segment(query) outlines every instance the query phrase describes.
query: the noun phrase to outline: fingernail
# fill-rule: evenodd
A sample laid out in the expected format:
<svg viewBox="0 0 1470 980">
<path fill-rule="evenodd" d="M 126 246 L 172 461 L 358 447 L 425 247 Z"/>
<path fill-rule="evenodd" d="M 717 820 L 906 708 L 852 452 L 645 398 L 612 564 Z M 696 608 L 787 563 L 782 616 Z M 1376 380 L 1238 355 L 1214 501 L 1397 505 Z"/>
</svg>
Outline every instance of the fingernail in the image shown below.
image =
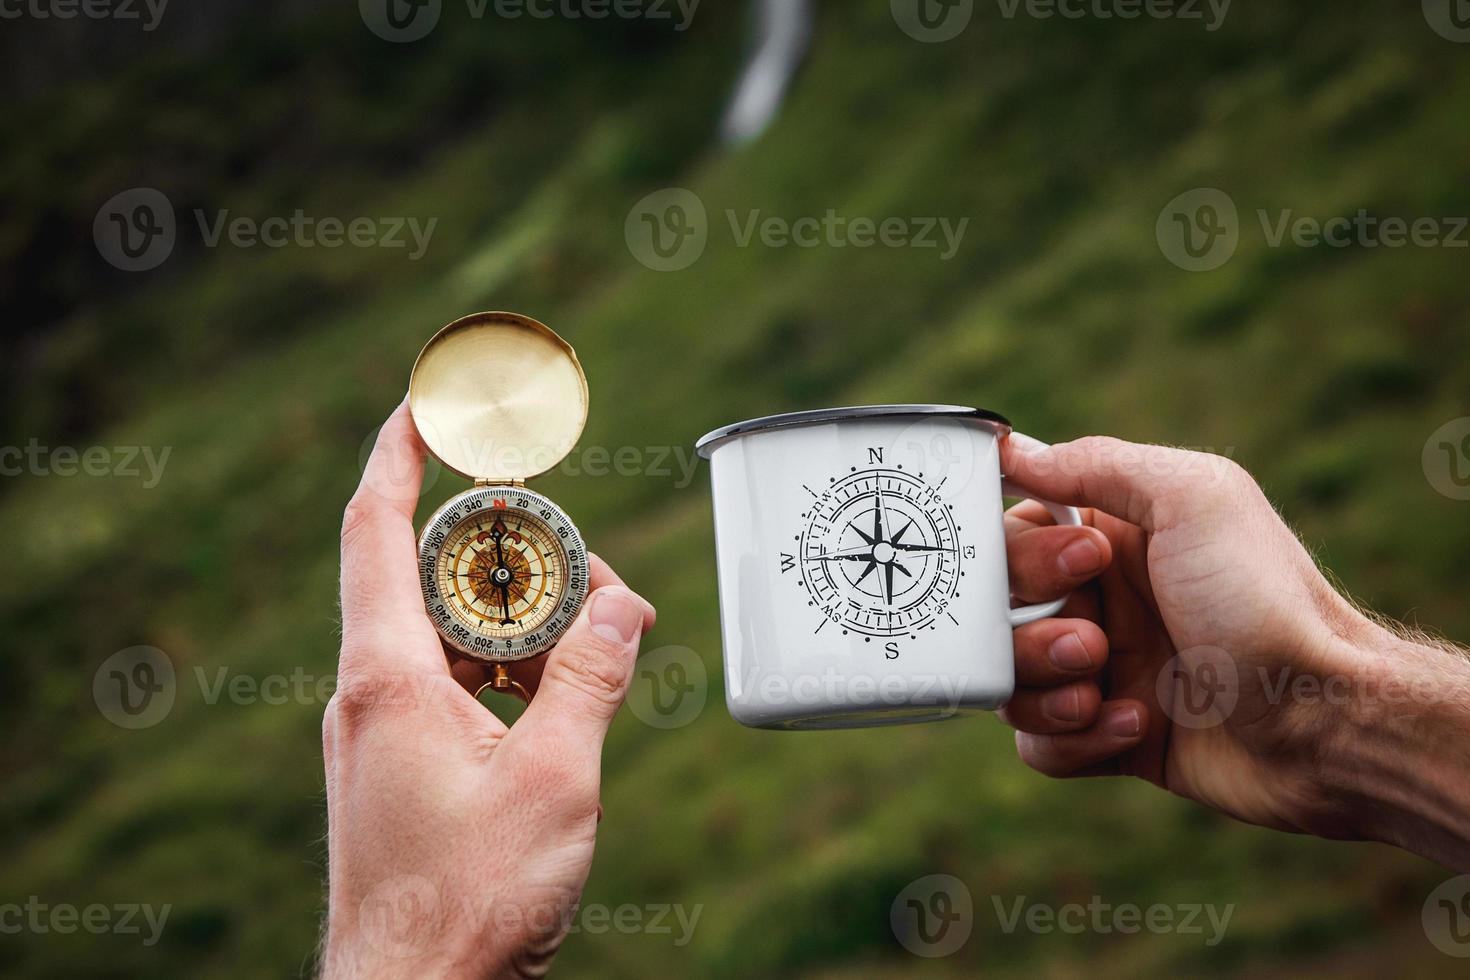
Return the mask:
<svg viewBox="0 0 1470 980">
<path fill-rule="evenodd" d="M 1131 706 L 1110 708 L 1104 723 L 1105 730 L 1114 737 L 1127 738 L 1136 737 L 1142 728 L 1138 710 Z"/>
<path fill-rule="evenodd" d="M 1008 437 L 1008 443 L 1015 450 L 1023 454 L 1031 455 L 1043 452 L 1049 448 L 1046 444 L 1022 433 L 1012 432 Z"/>
<path fill-rule="evenodd" d="M 640 629 L 644 613 L 636 600 L 628 590 L 616 588 L 601 588 L 593 595 L 588 615 L 593 632 L 610 641 L 626 644 L 634 640 Z"/>
<path fill-rule="evenodd" d="M 1078 539 L 1061 551 L 1058 558 L 1059 567 L 1067 576 L 1078 577 L 1093 574 L 1101 569 L 1103 563 L 1101 550 L 1090 535 Z"/>
<path fill-rule="evenodd" d="M 1059 721 L 1075 721 L 1081 718 L 1081 707 L 1079 693 L 1076 686 L 1050 692 L 1043 697 L 1042 708 L 1047 715 Z"/>
<path fill-rule="evenodd" d="M 1049 659 L 1059 669 L 1069 671 L 1088 670 L 1092 665 L 1091 658 L 1085 644 L 1078 633 L 1070 632 L 1056 639 L 1049 648 Z"/>
</svg>

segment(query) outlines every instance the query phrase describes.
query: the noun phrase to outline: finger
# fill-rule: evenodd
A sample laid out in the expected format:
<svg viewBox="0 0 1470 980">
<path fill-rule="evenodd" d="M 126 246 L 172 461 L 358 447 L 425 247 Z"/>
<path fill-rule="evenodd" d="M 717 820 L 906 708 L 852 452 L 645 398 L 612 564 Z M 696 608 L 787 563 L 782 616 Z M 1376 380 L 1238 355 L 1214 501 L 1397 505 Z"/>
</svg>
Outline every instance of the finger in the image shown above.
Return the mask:
<svg viewBox="0 0 1470 980">
<path fill-rule="evenodd" d="M 404 401 L 382 426 L 359 487 L 345 511 L 341 542 L 342 560 L 343 670 L 446 670 L 446 663 L 425 610 L 418 581 L 417 548 L 412 521 L 421 482 L 425 450 Z"/>
<path fill-rule="evenodd" d="M 1026 765 L 1046 775 L 1059 778 L 1075 775 L 1104 773 L 1117 770 L 1113 764 L 1103 768 L 1103 763 L 1116 763 L 1118 755 L 1136 747 L 1144 737 L 1146 710 L 1141 702 L 1133 700 L 1117 700 L 1103 703 L 1093 727 L 1084 731 L 1060 734 L 1040 734 L 1018 731 L 1016 737 L 1018 755 Z"/>
<path fill-rule="evenodd" d="M 1235 465 L 1224 457 L 1161 446 L 1130 443 L 1109 437 L 1091 436 L 1049 447 L 1016 433 L 1001 442 L 1004 471 L 1016 484 L 1043 498 L 1076 506 L 1093 506 L 1151 532 L 1173 524 Z"/>
<path fill-rule="evenodd" d="M 627 587 L 623 579 L 597 554 L 589 552 L 589 593 L 608 585 Z M 644 607 L 643 633 L 653 630 L 657 617 L 656 610 L 653 605 L 634 592 L 633 594 Z"/>
<path fill-rule="evenodd" d="M 1007 558 L 1012 593 L 1027 602 L 1045 602 L 1067 594 L 1104 571 L 1112 559 L 1111 544 L 1101 531 L 1091 527 L 1053 526 L 1034 528 L 1006 535 Z"/>
<path fill-rule="evenodd" d="M 1052 734 L 1078 731 L 1088 728 L 1095 722 L 1102 699 L 1100 690 L 1094 681 L 1081 680 L 1049 688 L 1018 688 L 1010 700 L 1000 711 L 1001 719 L 1019 731 L 1041 734 Z"/>
<path fill-rule="evenodd" d="M 1102 625 L 1102 595 L 1099 583 L 1096 579 L 1080 587 L 1069 595 L 1058 615 L 1061 619 L 1084 619 Z"/>
<path fill-rule="evenodd" d="M 539 744 L 596 772 L 603 738 L 626 695 L 646 617 L 646 602 L 623 585 L 607 585 L 593 592 L 571 628 L 547 657 L 537 693 L 514 730 L 522 746 Z"/>
<path fill-rule="evenodd" d="M 1011 533 L 1036 527 L 1051 526 L 1056 524 L 1055 518 L 1045 506 L 1038 501 L 1028 498 L 1021 501 L 1006 510 L 1004 515 L 1006 532 Z"/>
<path fill-rule="evenodd" d="M 1082 619 L 1052 618 L 1038 621 L 1018 628 L 1014 633 L 1017 684 L 1029 687 L 1039 687 L 1063 684 L 1094 674 L 1107 663 L 1109 647 L 1107 637 L 1097 623 Z"/>
</svg>

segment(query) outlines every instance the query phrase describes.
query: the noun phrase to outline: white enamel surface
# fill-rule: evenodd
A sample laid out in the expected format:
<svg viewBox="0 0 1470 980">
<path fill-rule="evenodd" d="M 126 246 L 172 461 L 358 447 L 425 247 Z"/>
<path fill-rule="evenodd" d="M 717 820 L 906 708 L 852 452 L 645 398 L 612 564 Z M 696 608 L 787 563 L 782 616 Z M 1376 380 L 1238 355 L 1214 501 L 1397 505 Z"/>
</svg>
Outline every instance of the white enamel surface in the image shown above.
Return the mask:
<svg viewBox="0 0 1470 980">
<path fill-rule="evenodd" d="M 1002 705 L 1014 690 L 1012 620 L 1005 555 L 998 445 L 989 428 L 950 417 L 890 416 L 766 430 L 731 440 L 715 449 L 711 462 L 727 698 L 730 714 L 745 725 L 785 728 L 856 727 L 936 719 Z M 910 577 L 895 573 L 891 596 L 883 587 L 884 564 L 863 576 L 870 559 L 866 536 L 878 535 L 878 497 L 901 545 L 925 547 L 896 555 Z M 921 627 L 893 629 L 894 618 L 871 611 L 909 609 L 897 618 L 920 617 Z M 947 513 L 955 541 L 952 556 L 942 548 L 948 533 L 930 515 Z M 810 585 L 802 587 L 802 543 L 806 545 Z M 947 588 L 942 585 L 950 561 L 958 574 Z M 823 615 L 824 602 L 838 620 Z"/>
</svg>

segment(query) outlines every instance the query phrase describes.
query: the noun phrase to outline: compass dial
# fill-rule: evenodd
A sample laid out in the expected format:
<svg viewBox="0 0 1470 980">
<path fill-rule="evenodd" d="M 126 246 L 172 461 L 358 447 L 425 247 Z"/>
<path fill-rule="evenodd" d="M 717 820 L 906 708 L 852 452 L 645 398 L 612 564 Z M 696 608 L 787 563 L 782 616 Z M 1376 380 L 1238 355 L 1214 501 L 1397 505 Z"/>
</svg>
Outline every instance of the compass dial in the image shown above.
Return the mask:
<svg viewBox="0 0 1470 980">
<path fill-rule="evenodd" d="M 806 514 L 795 555 L 781 555 L 783 571 L 798 569 L 800 586 L 824 617 L 817 630 L 831 622 L 846 631 L 873 637 L 916 636 L 921 629 L 936 627 L 941 619 L 955 620 L 950 605 L 959 592 L 961 544 L 950 506 L 943 503 L 936 489 L 921 477 L 899 469 L 877 468 L 856 470 L 817 495 Z"/>
<path fill-rule="evenodd" d="M 462 653 L 483 660 L 511 660 L 532 656 L 552 647 L 570 625 L 587 593 L 587 556 L 580 535 L 565 514 L 545 497 L 520 487 L 485 487 L 473 489 L 451 500 L 428 522 L 420 541 L 420 578 L 429 615 L 446 642 Z"/>
</svg>

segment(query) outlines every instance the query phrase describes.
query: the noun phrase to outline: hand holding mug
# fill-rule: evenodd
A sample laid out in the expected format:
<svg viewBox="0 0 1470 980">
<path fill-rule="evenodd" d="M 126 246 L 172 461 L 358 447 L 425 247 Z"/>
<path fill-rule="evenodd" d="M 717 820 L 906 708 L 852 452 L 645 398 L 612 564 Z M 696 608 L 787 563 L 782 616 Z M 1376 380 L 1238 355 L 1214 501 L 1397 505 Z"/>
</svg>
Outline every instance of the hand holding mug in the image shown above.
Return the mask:
<svg viewBox="0 0 1470 980">
<path fill-rule="evenodd" d="M 1048 510 L 1028 500 L 1006 514 L 1008 551 L 1019 594 L 1035 601 L 1071 593 L 1060 618 L 1021 627 L 1016 634 L 1017 691 L 1001 716 L 1016 728 L 1020 758 L 1037 770 L 1052 776 L 1133 775 L 1251 823 L 1322 836 L 1386 840 L 1461 869 L 1470 866 L 1470 749 L 1470 671 L 1464 650 L 1384 626 L 1361 613 L 1335 590 L 1247 472 L 1225 457 L 1092 436 L 1050 448 L 1015 435 L 1002 447 L 1005 472 L 1027 491 L 1080 507 L 1085 530 L 1056 527 Z M 1083 570 L 1094 582 L 1074 593 Z"/>
</svg>

